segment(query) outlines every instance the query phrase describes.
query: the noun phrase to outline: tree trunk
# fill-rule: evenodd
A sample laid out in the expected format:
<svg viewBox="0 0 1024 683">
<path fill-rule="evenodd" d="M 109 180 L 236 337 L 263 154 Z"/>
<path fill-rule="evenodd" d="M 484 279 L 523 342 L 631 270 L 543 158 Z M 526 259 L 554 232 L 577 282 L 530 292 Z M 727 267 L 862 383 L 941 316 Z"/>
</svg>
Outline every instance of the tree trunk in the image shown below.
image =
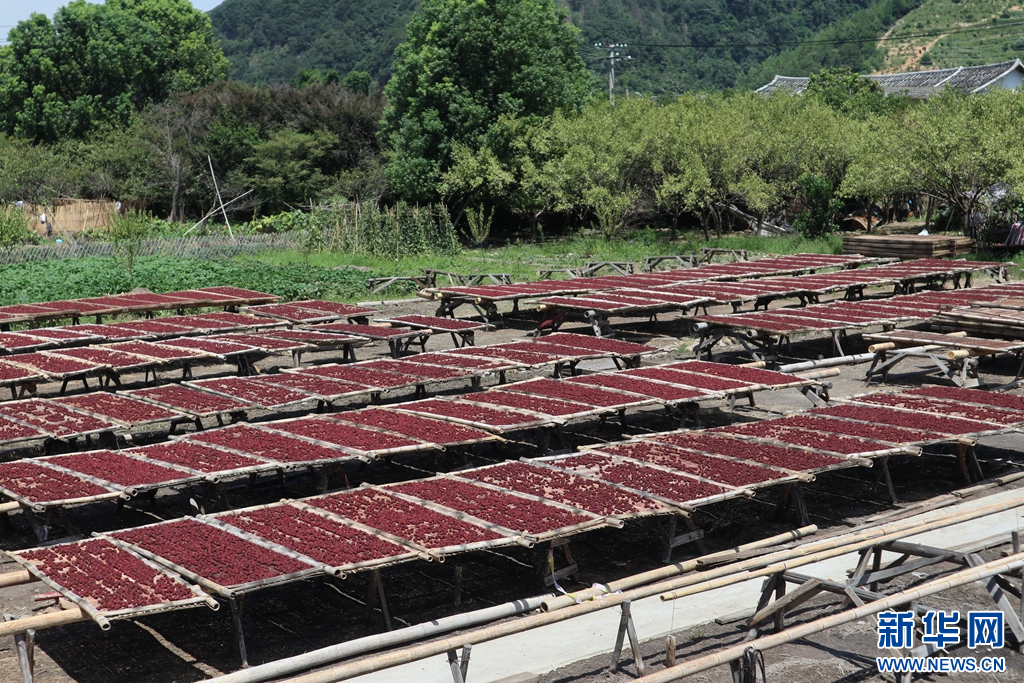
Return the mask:
<svg viewBox="0 0 1024 683">
<path fill-rule="evenodd" d="M 672 216 L 671 233 L 670 233 L 672 241 L 676 241 L 678 232 L 677 230 L 679 217 L 681 212 L 677 210 L 673 212 Z"/>
<path fill-rule="evenodd" d="M 708 216 L 707 212 L 701 212 L 700 217 L 701 226 L 704 236 L 705 240 L 710 240 L 710 236 L 708 224 Z"/>
</svg>

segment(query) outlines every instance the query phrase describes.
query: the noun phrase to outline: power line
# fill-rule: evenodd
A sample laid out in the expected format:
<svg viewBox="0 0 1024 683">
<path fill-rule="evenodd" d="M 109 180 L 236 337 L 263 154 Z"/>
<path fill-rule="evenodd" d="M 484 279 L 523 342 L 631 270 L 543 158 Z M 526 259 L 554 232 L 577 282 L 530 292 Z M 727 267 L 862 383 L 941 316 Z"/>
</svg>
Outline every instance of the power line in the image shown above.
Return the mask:
<svg viewBox="0 0 1024 683">
<path fill-rule="evenodd" d="M 769 47 L 811 45 L 837 45 L 885 42 L 920 38 L 939 37 L 963 33 L 973 32 L 995 28 L 1019 26 L 1024 25 L 1024 20 L 1009 22 L 1001 22 L 997 24 L 988 24 L 971 27 L 963 27 L 911 34 L 891 35 L 887 37 L 820 39 L 815 39 L 753 43 L 727 42 L 721 43 L 680 43 L 672 44 L 634 43 L 632 47 L 643 48 L 673 48 L 708 49 Z"/>
</svg>

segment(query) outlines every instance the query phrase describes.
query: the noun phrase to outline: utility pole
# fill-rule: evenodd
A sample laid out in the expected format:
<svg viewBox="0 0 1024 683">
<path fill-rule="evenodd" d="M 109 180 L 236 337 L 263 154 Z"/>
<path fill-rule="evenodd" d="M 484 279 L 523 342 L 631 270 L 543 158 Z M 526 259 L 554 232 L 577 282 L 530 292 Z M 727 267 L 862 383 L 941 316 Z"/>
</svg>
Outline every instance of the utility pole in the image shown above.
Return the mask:
<svg viewBox="0 0 1024 683">
<path fill-rule="evenodd" d="M 620 61 L 629 61 L 633 58 L 629 56 L 622 57 L 618 50 L 629 46 L 626 44 L 603 44 L 595 43 L 594 48 L 601 50 L 606 50 L 610 53 L 608 57 L 609 63 L 609 100 L 611 105 L 614 106 L 615 63 L 616 59 L 620 59 Z"/>
</svg>

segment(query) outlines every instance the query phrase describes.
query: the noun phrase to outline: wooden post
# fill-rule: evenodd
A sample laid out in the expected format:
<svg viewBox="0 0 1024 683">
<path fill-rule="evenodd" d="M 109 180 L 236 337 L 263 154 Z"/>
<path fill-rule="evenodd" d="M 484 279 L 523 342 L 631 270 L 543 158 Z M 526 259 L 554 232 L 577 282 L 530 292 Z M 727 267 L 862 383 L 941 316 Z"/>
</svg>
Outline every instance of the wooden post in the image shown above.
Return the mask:
<svg viewBox="0 0 1024 683">
<path fill-rule="evenodd" d="M 617 672 L 624 639 L 628 636 L 634 660 L 639 676 L 645 676 L 645 669 L 634 624 L 631 615 L 631 606 L 632 600 L 625 600 L 621 605 L 621 613 L 620 622 L 612 655 L 612 661 L 608 672 Z"/>
<path fill-rule="evenodd" d="M 666 668 L 670 668 L 676 665 L 676 651 L 677 641 L 674 635 L 670 635 L 666 637 L 666 655 L 665 664 Z"/>
<path fill-rule="evenodd" d="M 247 656 L 242 618 L 244 606 L 244 595 L 239 597 L 232 596 L 229 600 L 233 626 L 232 630 L 231 647 L 232 651 L 237 653 L 241 661 L 242 668 L 246 668 L 249 666 Z"/>
<path fill-rule="evenodd" d="M 464 682 L 468 679 L 468 668 L 470 660 L 472 645 L 468 643 L 463 647 L 463 651 L 460 664 L 460 671 Z"/>
<path fill-rule="evenodd" d="M 454 568 L 454 594 L 453 603 L 457 606 L 461 604 L 463 575 L 463 567 L 457 564 Z"/>
<path fill-rule="evenodd" d="M 1011 536 L 1012 542 L 1013 553 L 1018 555 L 1021 551 L 1021 539 L 1019 531 L 1013 531 Z M 1023 623 L 1024 621 L 1024 568 L 1018 572 L 1021 579 L 1021 591 L 1022 597 L 1020 609 L 1020 618 Z"/>
<path fill-rule="evenodd" d="M 22 676 L 22 683 L 34 683 L 34 641 L 35 631 L 30 629 L 23 633 L 15 634 L 15 639 L 18 661 Z"/>
<path fill-rule="evenodd" d="M 451 671 L 454 683 L 464 683 L 464 679 L 461 673 L 461 668 L 459 664 L 457 651 L 453 649 L 447 652 L 449 666 Z"/>
</svg>

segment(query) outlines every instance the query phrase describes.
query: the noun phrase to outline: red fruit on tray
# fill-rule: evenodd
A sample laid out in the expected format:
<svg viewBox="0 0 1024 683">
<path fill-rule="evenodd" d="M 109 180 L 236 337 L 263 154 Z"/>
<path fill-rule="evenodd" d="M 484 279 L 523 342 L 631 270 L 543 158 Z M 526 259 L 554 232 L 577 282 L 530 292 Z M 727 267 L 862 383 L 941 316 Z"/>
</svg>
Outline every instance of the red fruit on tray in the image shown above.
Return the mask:
<svg viewBox="0 0 1024 683">
<path fill-rule="evenodd" d="M 177 440 L 131 449 L 127 452 L 162 463 L 184 467 L 207 474 L 265 465 L 264 461 L 186 440 Z M 211 432 L 200 432 L 206 434 Z"/>
<path fill-rule="evenodd" d="M 357 489 L 349 491 L 311 499 L 307 503 L 408 541 L 427 549 L 437 549 L 486 541 L 502 540 L 506 536 L 434 511 L 391 495 L 379 489 Z"/>
<path fill-rule="evenodd" d="M 304 392 L 314 397 L 326 399 L 331 399 L 353 394 L 365 394 L 371 390 L 363 385 L 310 375 L 293 373 L 278 373 L 255 378 L 260 382 L 289 388 Z"/>
<path fill-rule="evenodd" d="M 835 434 L 862 437 L 898 445 L 911 445 L 919 442 L 931 440 L 934 436 L 925 432 L 891 427 L 884 425 L 874 425 L 829 418 L 821 415 L 812 415 L 806 416 L 801 415 L 778 419 L 772 421 L 781 425 L 813 430 L 828 434 Z"/>
<path fill-rule="evenodd" d="M 131 396 L 169 406 L 187 413 L 200 415 L 244 411 L 253 406 L 235 399 L 223 397 L 181 385 L 171 384 L 162 386 L 131 391 Z"/>
<path fill-rule="evenodd" d="M 708 395 L 698 390 L 685 388 L 653 381 L 643 378 L 630 377 L 618 374 L 603 373 L 565 379 L 565 381 L 592 386 L 605 386 L 665 401 L 681 401 L 701 398 Z"/>
<path fill-rule="evenodd" d="M 86 347 L 82 348 L 64 349 L 52 353 L 65 357 L 108 366 L 116 370 L 151 365 L 155 361 L 146 357 L 102 347 Z"/>
<path fill-rule="evenodd" d="M 108 345 L 107 349 L 127 352 L 162 360 L 183 360 L 203 358 L 207 354 L 197 350 L 178 348 L 161 344 L 142 341 L 131 341 Z"/>
<path fill-rule="evenodd" d="M 469 377 L 473 375 L 473 371 L 447 366 L 437 366 L 415 362 L 414 357 L 410 359 L 390 360 L 377 360 L 359 363 L 356 367 L 360 369 L 368 369 L 378 371 L 393 372 L 431 380 L 448 380 Z"/>
<path fill-rule="evenodd" d="M 66 405 L 130 425 L 146 422 L 173 420 L 182 416 L 179 412 L 169 410 L 125 395 L 108 392 L 98 392 L 51 399 L 53 402 Z"/>
<path fill-rule="evenodd" d="M 40 353 L 27 353 L 14 356 L 9 362 L 36 369 L 46 374 L 57 376 L 94 372 L 102 368 L 102 364 Z"/>
<path fill-rule="evenodd" d="M 645 399 L 641 397 L 634 397 L 617 392 L 606 391 L 598 388 L 550 379 L 539 379 L 505 385 L 501 390 L 504 391 L 537 395 L 598 407 L 608 408 L 640 403 Z"/>
<path fill-rule="evenodd" d="M 713 434 L 705 432 L 690 432 L 651 436 L 652 440 L 717 455 L 723 455 L 762 463 L 795 471 L 811 470 L 848 463 L 844 459 L 786 447 L 755 443 L 730 437 L 726 434 Z"/>
<path fill-rule="evenodd" d="M 84 453 L 43 458 L 42 461 L 99 479 L 126 488 L 156 484 L 171 483 L 189 478 L 191 475 L 182 471 L 139 460 L 120 453 L 106 450 L 100 450 Z"/>
<path fill-rule="evenodd" d="M 904 392 L 911 395 L 927 396 L 960 402 L 994 406 L 1008 409 L 1024 411 L 1024 396 L 1002 393 L 950 387 L 928 387 Z"/>
<path fill-rule="evenodd" d="M 824 451 L 849 455 L 873 452 L 890 448 L 886 445 L 856 437 L 825 433 L 816 430 L 804 429 L 781 425 L 772 420 L 767 420 L 761 422 L 708 430 L 713 433 L 736 434 L 774 440 Z"/>
<path fill-rule="evenodd" d="M 411 552 L 402 546 L 361 530 L 350 527 L 310 511 L 285 504 L 271 507 L 244 511 L 218 516 L 219 520 L 330 566 L 339 567 L 405 555 Z"/>
<path fill-rule="evenodd" d="M 364 452 L 422 446 L 423 442 L 410 439 L 400 435 L 370 430 L 342 424 L 336 421 L 321 417 L 309 417 L 273 423 L 273 428 L 279 430 Z"/>
<path fill-rule="evenodd" d="M 600 452 L 630 458 L 663 466 L 733 486 L 747 486 L 785 477 L 789 475 L 757 463 L 738 462 L 660 443 L 641 441 L 601 447 Z"/>
<path fill-rule="evenodd" d="M 359 337 L 364 337 L 372 339 L 389 339 L 401 337 L 413 332 L 410 328 L 392 327 L 387 327 L 371 325 L 365 325 L 342 323 L 330 323 L 332 324 L 316 325 L 316 331 L 328 332 L 346 334 Z"/>
<path fill-rule="evenodd" d="M 689 372 L 658 367 L 650 367 L 625 371 L 624 376 L 647 378 L 684 386 L 715 391 L 724 391 L 748 388 L 750 383 L 727 379 L 722 379 Z"/>
<path fill-rule="evenodd" d="M 433 419 L 413 416 L 383 408 L 368 408 L 360 410 L 347 412 L 329 416 L 330 418 L 352 423 L 385 429 L 412 438 L 444 445 L 452 445 L 462 443 L 489 440 L 495 438 L 490 433 Z"/>
<path fill-rule="evenodd" d="M 0 404 L 0 413 L 6 416 L 38 427 L 59 437 L 68 438 L 93 432 L 113 430 L 116 426 L 114 423 L 80 412 L 68 407 L 42 399 L 28 399 L 26 400 L 12 401 Z"/>
<path fill-rule="evenodd" d="M 486 425 L 501 426 L 512 426 L 520 424 L 534 424 L 538 423 L 538 417 L 501 409 L 485 407 L 443 398 L 437 398 L 409 403 L 404 403 L 400 405 L 400 410 L 437 415 Z"/>
<path fill-rule="evenodd" d="M 189 436 L 187 442 L 198 442 L 231 449 L 247 454 L 283 463 L 292 463 L 337 460 L 352 457 L 339 450 L 311 443 L 307 441 L 253 426 L 242 424 L 238 424 L 227 427 L 203 431 Z M 278 422 L 269 426 L 278 427 Z"/>
<path fill-rule="evenodd" d="M 184 338 L 162 341 L 162 344 L 174 347 L 197 350 L 219 355 L 227 355 L 251 352 L 256 350 L 254 347 L 233 342 L 223 341 L 216 341 L 212 339 Z"/>
<path fill-rule="evenodd" d="M 308 570 L 311 565 L 243 539 L 222 529 L 188 518 L 114 533 L 113 537 L 152 553 L 210 581 L 225 587 L 237 586 Z"/>
<path fill-rule="evenodd" d="M 1024 423 L 1024 412 L 1011 410 L 1005 410 L 990 406 L 983 407 L 966 405 L 937 400 L 929 397 L 915 397 L 897 394 L 879 394 L 871 396 L 867 396 L 856 399 L 860 403 L 869 403 L 913 410 L 922 412 L 994 423 L 1007 426 Z"/>
<path fill-rule="evenodd" d="M 428 500 L 465 513 L 510 530 L 533 534 L 539 534 L 592 521 L 592 517 L 581 515 L 544 503 L 448 478 L 437 478 L 428 480 L 388 486 L 389 490 Z"/>
<path fill-rule="evenodd" d="M 583 478 L 569 472 L 518 462 L 507 462 L 492 466 L 458 473 L 459 476 L 538 496 L 588 511 L 599 516 L 611 516 L 663 509 L 661 503 L 598 481 Z"/>
<path fill-rule="evenodd" d="M 724 488 L 713 484 L 649 467 L 596 454 L 585 454 L 557 460 L 549 464 L 569 470 L 588 474 L 641 491 L 648 492 L 679 503 L 691 502 L 726 492 Z"/>
<path fill-rule="evenodd" d="M 220 379 L 208 379 L 196 381 L 190 384 L 197 387 L 266 408 L 273 408 L 306 401 L 310 398 L 307 394 L 283 387 L 261 382 L 254 378 L 233 377 Z"/>
<path fill-rule="evenodd" d="M 969 420 L 908 412 L 884 408 L 848 405 L 840 405 L 827 408 L 814 409 L 811 413 L 829 416 L 840 417 L 872 423 L 889 425 L 948 435 L 959 435 L 984 432 L 996 429 L 996 425 Z"/>
<path fill-rule="evenodd" d="M 556 416 L 567 416 L 592 412 L 595 408 L 590 405 L 534 396 L 501 390 L 499 389 L 474 394 L 467 398 L 476 403 L 485 403 L 527 410 L 545 415 Z"/>
<path fill-rule="evenodd" d="M 378 389 L 398 388 L 423 383 L 423 378 L 410 375 L 378 370 L 364 369 L 349 365 L 336 365 L 332 364 L 306 368 L 296 374 L 304 374 L 314 376 L 331 378 Z"/>
<path fill-rule="evenodd" d="M 106 539 L 92 539 L 70 544 L 63 544 L 18 552 L 19 556 L 52 582 L 89 602 L 100 612 L 111 612 L 160 605 L 172 602 L 192 599 L 196 597 L 185 583 L 159 571 L 132 553 L 115 545 Z"/>
<path fill-rule="evenodd" d="M 93 483 L 68 474 L 27 461 L 16 461 L 0 464 L 0 487 L 18 497 L 32 502 L 43 503 L 77 499 L 106 494 L 112 491 Z"/>
</svg>

